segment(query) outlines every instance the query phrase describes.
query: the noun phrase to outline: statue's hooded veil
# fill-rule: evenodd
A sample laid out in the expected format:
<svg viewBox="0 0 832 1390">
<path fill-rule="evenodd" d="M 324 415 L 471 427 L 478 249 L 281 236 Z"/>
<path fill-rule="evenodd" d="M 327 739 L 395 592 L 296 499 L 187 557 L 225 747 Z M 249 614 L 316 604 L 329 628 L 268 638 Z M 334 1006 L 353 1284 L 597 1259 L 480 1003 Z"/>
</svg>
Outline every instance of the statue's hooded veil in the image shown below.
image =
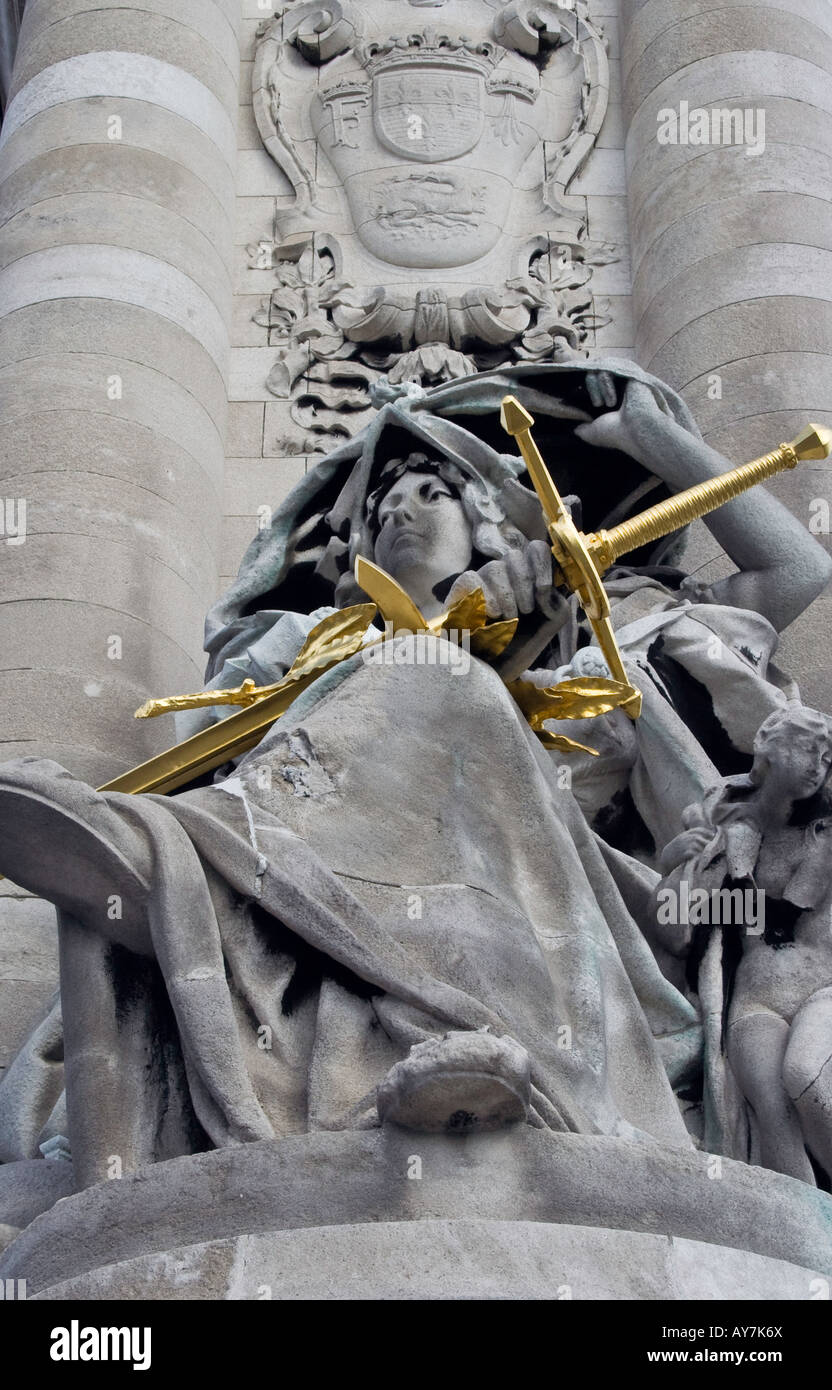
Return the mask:
<svg viewBox="0 0 832 1390">
<path fill-rule="evenodd" d="M 629 361 L 597 359 L 587 362 L 507 367 L 422 390 L 413 387 L 398 394 L 383 386 L 384 401 L 370 425 L 318 463 L 292 491 L 246 550 L 237 578 L 207 615 L 205 648 L 209 655 L 208 678 L 257 626 L 255 614 L 266 612 L 306 612 L 335 602 L 335 586 L 360 553 L 372 559 L 372 540 L 365 516 L 366 502 L 387 463 L 417 451 L 450 460 L 482 490 L 484 507 L 493 506 L 530 539 L 547 535 L 541 510 L 513 441 L 500 429 L 499 410 L 504 395 L 513 393 L 535 418 L 535 436 L 562 496 L 578 494 L 582 503 L 581 525 L 589 531 L 616 524 L 667 495 L 662 483 L 627 455 L 590 446 L 573 433 L 575 425 L 597 416 L 585 383 L 588 372 L 607 371 L 615 378 L 619 402 L 630 378 L 648 385 L 661 408 L 698 438 L 700 433 L 680 396 Z M 678 541 L 673 537 L 648 554 L 637 552 L 629 558 L 632 564 L 660 563 Z"/>
</svg>

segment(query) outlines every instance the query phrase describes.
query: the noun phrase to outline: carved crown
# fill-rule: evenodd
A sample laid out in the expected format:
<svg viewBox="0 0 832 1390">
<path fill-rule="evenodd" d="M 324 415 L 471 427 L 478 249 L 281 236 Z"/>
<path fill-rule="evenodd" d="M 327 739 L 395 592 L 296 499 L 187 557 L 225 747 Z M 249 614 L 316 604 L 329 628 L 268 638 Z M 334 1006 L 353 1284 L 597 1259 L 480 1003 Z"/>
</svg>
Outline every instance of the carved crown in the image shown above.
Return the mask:
<svg viewBox="0 0 832 1390">
<path fill-rule="evenodd" d="M 446 63 L 452 58 L 455 66 L 466 67 L 485 76 L 490 74 L 506 54 L 506 50 L 500 45 L 487 41 L 477 43 L 464 36 L 453 36 L 427 29 L 405 36 L 392 36 L 385 40 L 375 40 L 363 45 L 360 54 L 362 63 L 371 76 L 387 69 Z"/>
</svg>

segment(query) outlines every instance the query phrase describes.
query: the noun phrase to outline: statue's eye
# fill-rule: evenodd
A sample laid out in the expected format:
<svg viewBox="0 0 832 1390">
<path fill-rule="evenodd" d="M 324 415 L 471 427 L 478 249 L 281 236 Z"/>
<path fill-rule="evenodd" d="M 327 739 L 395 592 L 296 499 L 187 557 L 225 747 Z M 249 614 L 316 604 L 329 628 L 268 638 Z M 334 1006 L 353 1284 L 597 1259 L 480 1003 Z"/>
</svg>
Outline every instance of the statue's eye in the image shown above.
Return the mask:
<svg viewBox="0 0 832 1390">
<path fill-rule="evenodd" d="M 440 484 L 433 482 L 427 482 L 420 487 L 420 495 L 423 499 L 430 502 L 434 502 L 442 498 L 451 496 L 449 491 Z"/>
</svg>

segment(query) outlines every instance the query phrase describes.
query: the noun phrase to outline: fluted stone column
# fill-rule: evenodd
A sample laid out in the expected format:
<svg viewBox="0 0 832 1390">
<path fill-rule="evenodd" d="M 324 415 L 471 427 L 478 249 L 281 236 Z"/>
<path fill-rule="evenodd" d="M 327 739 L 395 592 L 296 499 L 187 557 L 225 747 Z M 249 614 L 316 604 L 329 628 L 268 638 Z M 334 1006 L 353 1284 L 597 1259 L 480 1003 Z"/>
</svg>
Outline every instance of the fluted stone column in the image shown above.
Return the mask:
<svg viewBox="0 0 832 1390">
<path fill-rule="evenodd" d="M 792 437 L 809 418 L 832 425 L 832 6 L 828 0 L 622 0 L 622 54 L 636 349 L 639 361 L 685 395 L 707 439 L 734 463 L 743 462 Z M 828 640 L 832 601 L 825 596 L 784 636 L 780 660 L 798 673 L 805 700 L 830 708 L 832 669 Z M 658 133 L 668 111 L 690 112 L 739 109 L 748 114 L 751 144 L 660 143 Z M 828 465 L 816 464 L 775 480 L 770 487 L 809 526 L 822 531 L 832 500 L 832 479 Z M 699 561 L 707 560 L 718 548 L 699 533 Z M 761 110 L 764 114 L 764 146 L 759 140 Z"/>
<path fill-rule="evenodd" d="M 146 0 L 132 7 L 117 0 L 27 0 L 0 144 L 0 490 L 6 534 L 0 537 L 0 732 L 5 756 L 42 752 L 97 784 L 171 742 L 170 722 L 134 723 L 131 713 L 147 696 L 200 687 L 203 613 L 216 595 L 227 388 L 239 65 L 239 0 Z M 21 520 L 21 499 L 25 499 L 25 540 L 12 534 Z"/>
</svg>

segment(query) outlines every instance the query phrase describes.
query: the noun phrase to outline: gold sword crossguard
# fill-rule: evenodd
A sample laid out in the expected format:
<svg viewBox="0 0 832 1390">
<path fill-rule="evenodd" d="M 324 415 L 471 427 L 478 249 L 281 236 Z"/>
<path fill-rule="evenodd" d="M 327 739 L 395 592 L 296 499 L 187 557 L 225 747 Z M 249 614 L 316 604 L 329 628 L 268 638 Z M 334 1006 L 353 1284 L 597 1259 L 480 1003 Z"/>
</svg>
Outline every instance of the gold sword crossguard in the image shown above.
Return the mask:
<svg viewBox="0 0 832 1390">
<path fill-rule="evenodd" d="M 683 491 L 608 531 L 585 534 L 576 529 L 530 432 L 535 421 L 514 396 L 508 395 L 502 401 L 501 422 L 506 432 L 515 438 L 544 512 L 553 555 L 560 572 L 554 582 L 562 582 L 576 594 L 592 626 L 613 679 L 629 684 L 611 622 L 609 601 L 601 576 L 623 555 L 672 532 L 722 506 L 756 484 L 780 472 L 796 467 L 800 461 L 826 459 L 832 451 L 832 430 L 810 423 L 792 443 L 785 443 L 771 453 Z M 637 692 L 621 706 L 634 719 L 640 713 L 641 695 Z"/>
</svg>

